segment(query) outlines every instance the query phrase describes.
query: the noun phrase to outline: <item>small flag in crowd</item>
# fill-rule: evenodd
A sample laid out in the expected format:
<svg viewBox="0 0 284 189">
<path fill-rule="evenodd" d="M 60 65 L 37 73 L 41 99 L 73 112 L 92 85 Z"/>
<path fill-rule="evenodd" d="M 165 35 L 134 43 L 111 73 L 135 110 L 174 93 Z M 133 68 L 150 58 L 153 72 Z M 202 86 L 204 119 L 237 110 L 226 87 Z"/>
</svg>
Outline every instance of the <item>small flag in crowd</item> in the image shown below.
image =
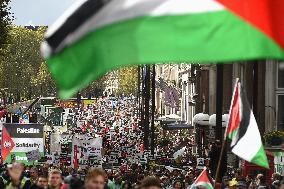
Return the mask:
<svg viewBox="0 0 284 189">
<path fill-rule="evenodd" d="M 253 113 L 251 109 L 244 91 L 241 86 L 241 82 L 237 79 L 231 102 L 230 114 L 228 125 L 226 129 L 225 136 L 226 137 L 232 140 L 231 146 L 232 148 L 232 152 L 241 158 L 245 160 L 260 166 L 267 168 L 269 168 L 268 162 L 264 148 L 262 144 L 260 133 Z"/>
<path fill-rule="evenodd" d="M 184 154 L 186 147 L 184 147 L 174 153 L 173 155 L 174 159 L 176 159 Z"/>
<path fill-rule="evenodd" d="M 205 187 L 207 189 L 213 189 L 213 186 L 211 182 L 207 173 L 207 169 L 205 168 L 198 177 L 193 184 L 192 184 L 190 189 L 193 189 L 200 186 Z"/>
<path fill-rule="evenodd" d="M 75 5 L 65 12 L 48 30 L 45 36 L 45 40 L 42 45 L 42 51 L 51 72 L 60 90 L 60 97 L 68 98 L 94 80 L 111 70 L 123 66 L 142 64 L 185 62 L 197 62 L 201 63 L 224 62 L 264 58 L 271 58 L 284 59 L 284 28 L 282 22 L 282 13 L 284 9 L 284 0 L 240 0 L 236 1 L 220 0 L 117 0 L 113 1 L 99 0 L 78 0 Z"/>
</svg>

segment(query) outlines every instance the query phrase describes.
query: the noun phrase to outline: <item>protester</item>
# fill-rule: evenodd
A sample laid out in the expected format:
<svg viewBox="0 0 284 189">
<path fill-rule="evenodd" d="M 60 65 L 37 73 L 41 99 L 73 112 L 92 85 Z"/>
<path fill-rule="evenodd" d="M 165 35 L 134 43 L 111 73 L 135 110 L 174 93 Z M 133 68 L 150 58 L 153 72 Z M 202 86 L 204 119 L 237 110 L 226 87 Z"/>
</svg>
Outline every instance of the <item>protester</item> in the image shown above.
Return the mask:
<svg viewBox="0 0 284 189">
<path fill-rule="evenodd" d="M 183 184 L 180 180 L 176 180 L 173 184 L 173 189 L 183 189 Z"/>
<path fill-rule="evenodd" d="M 246 180 L 245 178 L 247 186 L 250 186 L 251 182 L 253 182 L 253 175 L 249 174 L 246 176 Z"/>
<path fill-rule="evenodd" d="M 229 180 L 228 176 L 225 176 L 222 178 L 221 189 L 228 189 L 229 187 Z"/>
<path fill-rule="evenodd" d="M 266 186 L 265 178 L 263 174 L 258 174 L 256 178 L 257 184 L 257 189 L 268 189 L 267 184 Z"/>
<path fill-rule="evenodd" d="M 273 173 L 272 176 L 271 181 L 272 179 L 272 183 L 270 188 L 273 189 L 278 189 L 280 187 L 281 175 L 278 173 Z"/>
<path fill-rule="evenodd" d="M 142 180 L 141 185 L 140 184 L 139 189 L 160 189 L 162 188 L 161 185 L 160 181 L 156 178 L 152 176 L 149 176 Z"/>
<path fill-rule="evenodd" d="M 24 169 L 24 165 L 20 163 L 14 163 L 8 167 L 8 171 L 10 178 L 10 182 L 8 182 L 6 183 L 7 189 L 13 189 L 17 188 L 26 189 L 30 189 L 31 185 L 31 184 L 30 180 L 23 176 Z"/>
<path fill-rule="evenodd" d="M 192 185 L 200 174 L 204 166 L 208 166 L 208 171 L 212 176 L 216 169 L 220 147 L 219 141 L 210 144 L 210 149 L 207 157 L 202 157 L 206 163 L 197 166 L 197 161 L 199 157 L 193 154 L 193 139 L 191 134 L 178 131 L 164 131 L 160 129 L 157 130 L 158 135 L 154 152 L 154 156 L 152 156 L 151 151 L 144 149 L 143 140 L 143 127 L 139 126 L 139 117 L 137 113 L 137 104 L 135 99 L 105 98 L 99 98 L 96 102 L 87 106 L 79 108 L 69 108 L 66 122 L 68 122 L 67 131 L 63 131 L 59 135 L 71 135 L 71 143 L 75 134 L 82 136 L 81 139 L 85 141 L 98 137 L 102 137 L 101 156 L 101 163 L 92 166 L 87 163 L 83 164 L 81 160 L 76 168 L 70 161 L 64 160 L 65 151 L 56 152 L 59 159 L 57 163 L 38 162 L 36 166 L 25 166 L 16 163 L 11 166 L 3 165 L 0 178 L 0 188 L 17 189 L 89 189 L 130 189 L 134 188 L 138 189 L 147 188 L 156 189 L 160 188 L 171 189 L 191 189 Z M 244 170 L 232 168 L 225 173 L 221 185 L 221 189 L 235 188 L 238 189 L 262 189 L 267 188 L 268 184 L 263 175 L 254 175 L 252 174 L 244 175 Z M 284 187 L 281 183 L 282 176 L 278 173 L 272 174 L 271 189 Z M 89 152 L 82 150 L 77 156 L 88 162 L 91 159 L 84 156 Z M 69 143 L 63 139 L 55 145 L 62 146 L 67 146 L 67 151 Z M 182 153 L 175 159 L 172 154 L 183 149 Z M 105 169 L 93 169 L 90 167 L 99 167 Z M 203 189 L 204 187 L 199 186 L 194 188 Z M 209 156 L 212 159 L 205 159 Z M 48 178 L 43 176 L 48 174 Z"/>
<path fill-rule="evenodd" d="M 238 187 L 238 181 L 234 178 L 230 181 L 229 182 L 229 189 L 237 189 Z"/>
<path fill-rule="evenodd" d="M 122 180 L 122 177 L 120 173 L 116 173 L 114 177 L 114 180 L 109 183 L 108 186 L 109 189 L 123 189 L 124 187 L 125 181 Z"/>
<path fill-rule="evenodd" d="M 247 185 L 245 180 L 239 180 L 238 183 L 238 188 L 241 189 L 247 189 Z"/>
<path fill-rule="evenodd" d="M 252 181 L 249 185 L 249 187 L 247 188 L 252 189 L 256 189 L 257 187 L 257 185 L 255 181 Z"/>
<path fill-rule="evenodd" d="M 85 189 L 104 189 L 105 185 L 105 178 L 107 177 L 106 172 L 100 169 L 91 169 L 88 173 L 85 180 Z"/>
<path fill-rule="evenodd" d="M 29 172 L 30 176 L 31 185 L 32 184 L 36 184 L 38 179 L 38 168 L 34 167 L 32 167 Z"/>
<path fill-rule="evenodd" d="M 61 171 L 57 169 L 54 169 L 49 171 L 48 180 L 48 188 L 51 189 L 60 189 L 60 188 L 62 184 L 62 175 Z"/>
<path fill-rule="evenodd" d="M 280 185 L 279 189 L 284 189 L 284 180 L 282 180 L 280 184 Z"/>
<path fill-rule="evenodd" d="M 45 175 L 39 175 L 38 178 L 37 182 L 33 184 L 32 185 L 30 189 L 46 189 L 48 186 L 48 177 Z"/>
</svg>

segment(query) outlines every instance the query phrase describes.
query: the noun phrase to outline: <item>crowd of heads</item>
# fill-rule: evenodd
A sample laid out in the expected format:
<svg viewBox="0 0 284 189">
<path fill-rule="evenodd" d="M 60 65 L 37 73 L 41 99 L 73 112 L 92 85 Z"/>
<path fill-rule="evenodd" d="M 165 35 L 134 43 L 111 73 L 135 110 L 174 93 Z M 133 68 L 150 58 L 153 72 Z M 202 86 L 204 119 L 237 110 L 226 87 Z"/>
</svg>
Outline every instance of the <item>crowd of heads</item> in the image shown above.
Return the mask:
<svg viewBox="0 0 284 189">
<path fill-rule="evenodd" d="M 118 170 L 105 170 L 97 168 L 90 168 L 83 173 L 73 169 L 71 167 L 63 168 L 51 167 L 48 165 L 29 167 L 19 163 L 15 163 L 8 166 L 0 177 L 0 188 L 13 189 L 14 185 L 19 188 L 32 189 L 133 189 L 157 189 L 161 188 L 170 189 L 207 189 L 203 186 L 193 187 L 194 182 L 201 172 L 201 170 L 190 168 L 186 170 L 175 169 L 171 171 L 165 168 L 159 169 L 144 169 L 139 166 L 134 170 L 130 172 L 122 172 Z M 214 188 L 229 189 L 284 189 L 284 178 L 278 173 L 273 173 L 271 180 L 269 180 L 262 174 L 257 174 L 256 176 L 248 175 L 244 178 L 238 169 L 232 175 L 223 177 L 221 185 L 215 185 Z M 214 181 L 212 180 L 212 184 L 214 187 Z"/>
<path fill-rule="evenodd" d="M 135 98 L 100 98 L 94 103 L 81 108 L 75 108 L 67 110 L 71 113 L 67 116 L 68 128 L 65 134 L 79 134 L 83 135 L 103 138 L 103 169 L 94 168 L 88 167 L 75 169 L 70 166 L 63 163 L 55 164 L 48 164 L 44 162 L 33 166 L 27 166 L 17 163 L 10 165 L 2 165 L 2 171 L 0 179 L 0 189 L 5 188 L 12 189 L 14 186 L 25 189 L 79 189 L 83 188 L 88 189 L 157 189 L 161 188 L 172 189 L 190 189 L 202 170 L 197 164 L 198 157 L 193 153 L 194 143 L 194 136 L 190 133 L 185 133 L 179 130 L 175 131 L 166 131 L 159 129 L 155 131 L 158 135 L 156 139 L 155 150 L 154 148 L 155 159 L 154 163 L 150 161 L 146 163 L 136 162 L 129 161 L 126 153 L 120 153 L 118 160 L 119 166 L 115 168 L 112 166 L 104 166 L 109 162 L 109 158 L 112 152 L 122 151 L 121 146 L 132 148 L 145 152 L 143 145 L 143 127 L 139 126 L 139 109 Z M 247 188 L 254 189 L 263 189 L 267 188 L 276 189 L 284 189 L 282 176 L 278 173 L 274 173 L 270 181 L 262 174 L 244 176 L 240 170 L 229 170 L 222 179 L 220 187 L 216 185 L 215 188 L 230 189 L 242 189 Z M 216 168 L 218 159 L 215 159 L 220 150 L 220 146 L 218 140 L 214 143 L 209 143 L 208 147 L 204 156 L 209 157 L 211 161 L 202 165 L 207 166 L 209 174 L 213 179 Z M 186 147 L 182 153 L 177 158 L 173 158 L 173 154 L 184 147 Z M 193 188 L 200 189 L 204 189 L 204 187 L 201 186 Z M 121 166 L 124 164 L 127 168 Z M 148 156 L 148 160 L 152 159 Z"/>
</svg>

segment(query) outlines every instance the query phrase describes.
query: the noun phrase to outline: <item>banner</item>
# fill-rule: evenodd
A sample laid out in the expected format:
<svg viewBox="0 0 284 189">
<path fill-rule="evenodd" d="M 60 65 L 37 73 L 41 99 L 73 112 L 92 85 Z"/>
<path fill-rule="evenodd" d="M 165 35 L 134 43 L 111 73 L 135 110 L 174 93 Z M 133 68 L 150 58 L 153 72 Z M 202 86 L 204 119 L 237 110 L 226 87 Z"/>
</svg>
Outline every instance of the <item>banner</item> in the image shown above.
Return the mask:
<svg viewBox="0 0 284 189">
<path fill-rule="evenodd" d="M 97 102 L 95 101 L 97 100 L 92 100 L 94 99 L 90 100 L 83 100 L 84 107 L 88 107 L 86 106 L 91 105 Z"/>
<path fill-rule="evenodd" d="M 72 167 L 75 168 L 81 167 L 83 168 L 88 166 L 89 167 L 97 167 L 101 168 L 102 166 L 102 152 L 101 154 L 102 146 L 102 138 L 91 138 L 84 135 L 77 135 L 73 137 L 72 146 L 72 157 L 71 155 L 72 163 Z"/>
<path fill-rule="evenodd" d="M 54 155 L 48 155 L 44 156 L 46 157 L 46 163 L 50 165 L 51 164 L 53 164 L 54 160 Z"/>
<path fill-rule="evenodd" d="M 76 101 L 74 100 L 58 100 L 55 104 L 55 106 L 58 106 L 64 108 L 74 108 L 78 107 L 78 105 Z"/>
<path fill-rule="evenodd" d="M 52 133 L 50 136 L 50 154 L 57 152 L 57 153 L 61 153 L 61 144 L 67 144 L 72 143 L 72 141 L 73 135 L 67 134 Z"/>
<path fill-rule="evenodd" d="M 38 149 L 31 151 L 26 153 L 27 160 L 30 161 L 35 161 L 40 159 L 41 157 L 40 158 L 40 153 Z"/>
<path fill-rule="evenodd" d="M 26 153 L 34 150 L 38 150 L 42 156 L 44 152 L 43 125 L 39 124 L 5 124 L 3 125 L 2 134 L 1 148 L 2 150 L 2 161 L 6 162 L 7 163 L 11 163 L 14 158 L 17 162 L 21 162 L 27 164 L 32 164 L 32 162 L 29 162 Z"/>
<path fill-rule="evenodd" d="M 274 160 L 275 172 L 277 172 L 281 174 L 282 176 L 284 173 L 284 152 L 275 152 L 273 154 L 274 156 Z"/>
</svg>

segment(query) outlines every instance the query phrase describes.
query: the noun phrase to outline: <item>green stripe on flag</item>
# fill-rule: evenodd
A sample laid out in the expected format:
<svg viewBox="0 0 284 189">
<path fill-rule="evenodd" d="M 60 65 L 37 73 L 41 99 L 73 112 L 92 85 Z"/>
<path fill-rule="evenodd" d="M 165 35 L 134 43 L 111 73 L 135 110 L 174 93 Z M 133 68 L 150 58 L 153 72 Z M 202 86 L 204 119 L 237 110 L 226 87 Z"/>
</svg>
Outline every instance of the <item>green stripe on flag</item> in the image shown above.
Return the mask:
<svg viewBox="0 0 284 189">
<path fill-rule="evenodd" d="M 55 55 L 47 60 L 50 70 L 53 75 L 60 90 L 60 97 L 67 98 L 93 81 L 111 70 L 122 66 L 142 64 L 159 63 L 174 63 L 194 62 L 199 63 L 206 62 L 211 63 L 218 62 L 237 61 L 253 59 L 270 58 L 278 58 L 283 59 L 284 55 L 283 51 L 276 43 L 253 27 L 226 10 L 215 12 L 183 15 L 152 17 L 142 17 L 110 25 L 90 33 L 74 44 Z"/>
<path fill-rule="evenodd" d="M 206 188 L 207 189 L 214 189 L 211 183 L 205 182 L 199 182 L 194 185 L 195 186 L 202 186 Z"/>
<path fill-rule="evenodd" d="M 232 140 L 236 135 L 237 134 L 239 129 L 238 128 L 236 129 L 230 133 L 229 132 L 228 138 Z"/>
<path fill-rule="evenodd" d="M 253 163 L 262 167 L 269 169 L 269 165 L 265 150 L 264 150 L 263 146 L 261 146 L 257 153 L 251 161 Z"/>
</svg>

